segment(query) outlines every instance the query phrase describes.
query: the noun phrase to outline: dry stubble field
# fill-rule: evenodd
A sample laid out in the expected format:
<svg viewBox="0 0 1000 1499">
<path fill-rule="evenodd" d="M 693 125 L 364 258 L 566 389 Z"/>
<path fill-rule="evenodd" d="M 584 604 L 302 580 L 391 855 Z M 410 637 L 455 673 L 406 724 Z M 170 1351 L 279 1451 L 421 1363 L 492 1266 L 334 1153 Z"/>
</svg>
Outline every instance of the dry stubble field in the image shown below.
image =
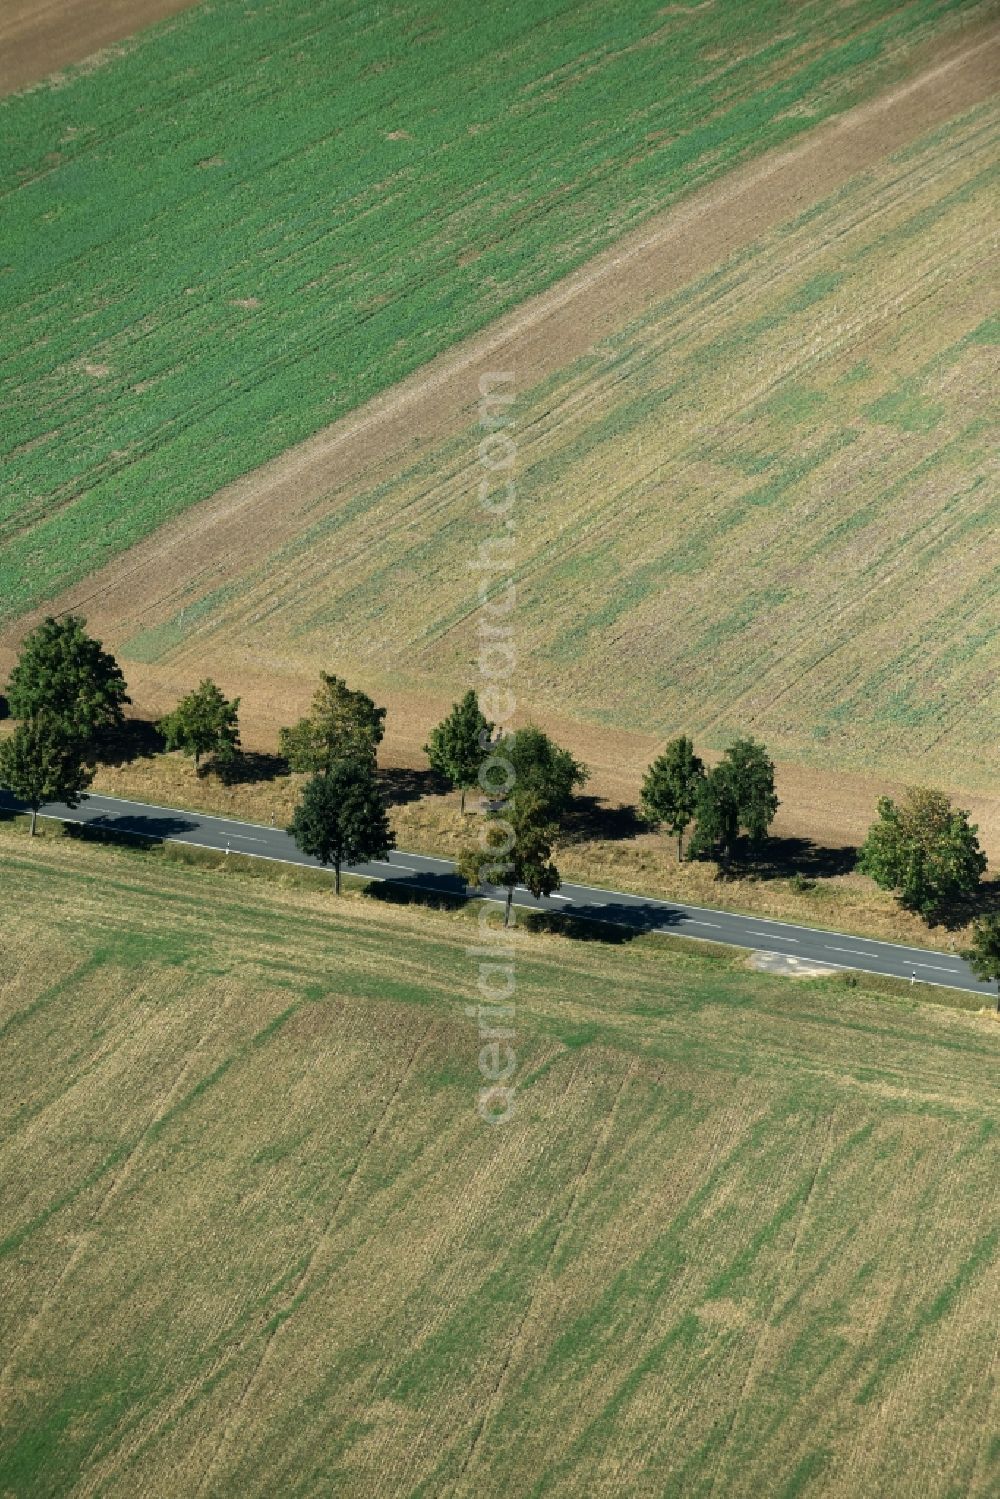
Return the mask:
<svg viewBox="0 0 1000 1499">
<path fill-rule="evenodd" d="M 980 106 L 868 170 L 650 309 L 648 313 L 521 397 L 516 414 L 519 497 L 518 696 L 595 770 L 590 790 L 612 802 L 632 800 L 661 734 L 686 726 L 709 748 L 743 728 L 763 736 L 779 760 L 780 834 L 858 843 L 890 778 L 941 781 L 971 809 L 993 858 L 999 849 L 997 647 L 1000 591 L 990 435 L 996 354 L 989 213 L 997 138 L 996 107 Z M 276 541 L 254 565 L 247 550 L 223 556 L 191 532 L 189 578 L 168 567 L 158 600 L 155 549 L 83 607 L 122 656 L 140 703 L 159 712 L 207 669 L 242 697 L 250 742 L 272 743 L 276 725 L 304 710 L 315 670 L 335 664 L 390 705 L 387 763 L 418 765 L 427 730 L 469 676 L 476 600 L 467 574 L 471 499 L 479 479 L 474 426 L 411 448 L 411 462 L 315 496 L 315 521 Z M 103 788 L 152 800 L 176 797 L 252 819 L 291 810 L 288 783 L 226 791 L 150 766 L 101 775 Z M 711 899 L 689 871 L 682 881 L 655 839 L 567 853 L 566 873 Z M 867 883 L 848 877 L 821 912 L 813 900 L 778 903 L 784 915 L 893 936 L 893 911 L 874 911 Z M 459 824 L 438 802 L 398 809 L 402 846 L 451 847 Z M 740 895 L 751 909 L 775 910 L 774 888 Z"/>
<path fill-rule="evenodd" d="M 763 737 L 778 757 L 826 767 L 939 779 L 972 790 L 995 789 L 1000 716 L 998 523 L 992 484 L 997 332 L 991 211 L 1000 115 L 985 105 L 895 156 L 686 287 L 548 381 L 521 393 L 515 416 L 518 498 L 516 635 L 520 697 L 571 719 L 663 734 L 684 726 L 713 749 L 743 728 Z M 478 575 L 468 571 L 479 537 L 470 527 L 470 499 L 478 486 L 477 431 L 469 427 L 444 444 L 415 450 L 403 473 L 331 491 L 311 527 L 212 591 L 195 581 L 172 595 L 173 613 L 119 643 L 123 659 L 193 676 L 207 664 L 236 681 L 243 659 L 259 674 L 337 666 L 376 690 L 456 692 L 473 669 Z"/>
<path fill-rule="evenodd" d="M 468 920 L 356 895 L 337 903 L 304 880 L 266 881 L 66 839 L 28 840 L 0 827 L 5 936 L 0 973 L 2 1208 L 0 1212 L 0 1493 L 47 1494 L 621 1495 L 984 1496 L 997 1491 L 995 1387 L 997 1028 L 993 1017 L 879 996 L 836 980 L 789 984 L 649 937 L 618 946 L 524 933 L 516 940 L 518 1108 L 508 1125 L 491 1131 L 475 1115 L 478 1039 L 462 1007 L 476 998 Z"/>
</svg>

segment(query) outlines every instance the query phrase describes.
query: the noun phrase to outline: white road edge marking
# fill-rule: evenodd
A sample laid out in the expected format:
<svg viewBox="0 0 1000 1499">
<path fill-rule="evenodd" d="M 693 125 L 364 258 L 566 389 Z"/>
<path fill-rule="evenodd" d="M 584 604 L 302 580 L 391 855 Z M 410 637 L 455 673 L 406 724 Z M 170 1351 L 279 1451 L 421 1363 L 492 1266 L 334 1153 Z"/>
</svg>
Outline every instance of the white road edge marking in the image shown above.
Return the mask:
<svg viewBox="0 0 1000 1499">
<path fill-rule="evenodd" d="M 919 962 L 911 962 L 911 967 L 920 967 L 935 971 L 948 973 L 959 982 L 948 984 L 923 978 L 918 981 L 929 987 L 939 987 L 963 992 L 978 993 L 991 997 L 993 992 L 985 986 L 961 981 L 963 976 L 960 970 Z M 290 859 L 271 854 L 261 854 L 246 852 L 239 857 L 259 859 L 269 862 L 275 862 L 299 868 L 311 868 L 324 872 L 328 872 L 317 861 L 309 862 L 303 859 Z M 160 841 L 176 843 L 217 852 L 223 852 L 221 848 L 193 840 L 166 834 Z M 90 824 L 90 819 L 48 813 L 40 810 L 38 815 L 44 819 L 85 826 Z M 903 945 L 880 941 L 880 946 L 910 953 L 917 951 L 925 952 L 934 950 L 906 948 Z M 822 936 L 833 935 L 828 929 L 815 929 L 796 925 L 796 930 L 803 931 Z M 123 829 L 109 831 L 117 831 L 119 835 L 132 836 L 148 840 L 148 835 Z M 859 970 L 882 976 L 887 976 L 905 982 L 905 975 L 893 974 L 883 974 L 881 970 Z M 156 804 L 141 803 L 135 802 L 130 805 L 143 806 L 153 806 L 158 810 L 163 810 L 183 813 L 185 809 L 164 808 Z M 652 934 L 669 937 L 683 934 L 651 927 Z M 503 904 L 503 899 L 483 894 L 479 896 L 469 896 L 494 903 Z M 605 887 L 579 887 L 583 889 L 599 890 L 603 893 L 624 894 Z M 845 971 L 860 971 L 849 966 L 830 962 L 829 966 Z M 650 900 L 649 904 L 657 904 L 669 909 L 678 909 L 669 902 Z M 370 879 L 374 882 L 387 882 L 384 877 L 376 875 L 354 877 Z M 742 948 L 745 944 L 724 939 L 717 939 L 730 946 Z M 738 913 L 723 913 L 734 917 L 739 921 L 747 921 L 751 919 Z M 691 935 L 685 940 L 712 942 L 712 939 Z M 779 920 L 761 917 L 756 919 L 776 925 L 784 925 Z M 275 831 L 258 824 L 243 823 L 242 826 L 253 826 L 263 831 Z M 689 918 L 684 924 L 719 925 L 714 923 L 696 922 Z M 446 864 L 451 869 L 451 861 L 436 858 L 434 862 Z M 101 793 L 101 799 L 109 800 L 128 801 L 123 798 L 104 797 Z M 713 909 L 696 906 L 689 906 L 685 909 L 699 909 L 707 911 Z M 211 820 L 229 822 L 237 820 L 216 817 Z M 849 951 L 853 950 L 837 949 L 828 946 L 828 950 Z M 186 815 L 200 816 L 209 814 L 190 813 Z M 877 959 L 881 954 L 869 955 Z M 97 800 L 96 795 L 87 800 Z M 934 954 L 940 956 L 947 956 L 944 954 Z M 348 869 L 345 873 L 353 873 Z M 602 904 L 598 902 L 590 902 L 594 904 Z"/>
<path fill-rule="evenodd" d="M 161 804 L 148 803 L 101 793 L 90 793 L 87 799 L 92 802 L 113 801 L 141 808 L 147 807 L 208 821 L 216 821 L 243 826 L 251 826 L 263 832 L 282 834 L 285 830 L 188 809 L 166 807 Z M 620 891 L 612 887 L 586 887 L 569 884 L 567 888 L 575 888 L 587 894 L 591 892 L 614 895 L 629 901 L 681 910 L 701 910 L 712 915 L 716 909 L 683 902 L 675 902 Z M 841 934 L 826 928 L 812 928 L 795 922 L 787 923 L 779 919 L 736 912 L 725 912 L 727 916 L 738 922 L 757 920 L 764 924 L 790 927 L 796 931 L 824 937 Z M 873 939 L 880 948 L 888 948 L 909 954 L 929 952 L 942 957 L 948 956 L 933 949 L 921 949 L 880 939 Z M 452 862 L 437 856 L 419 855 L 422 859 L 452 868 Z M 39 816 L 47 816 L 50 820 L 73 821 L 80 824 L 86 823 L 87 819 L 73 819 L 40 812 Z M 297 860 L 283 860 L 276 857 L 275 862 L 297 863 Z M 191 841 L 170 836 L 169 841 Z M 958 970 L 940 969 L 939 971 L 959 972 Z"/>
</svg>

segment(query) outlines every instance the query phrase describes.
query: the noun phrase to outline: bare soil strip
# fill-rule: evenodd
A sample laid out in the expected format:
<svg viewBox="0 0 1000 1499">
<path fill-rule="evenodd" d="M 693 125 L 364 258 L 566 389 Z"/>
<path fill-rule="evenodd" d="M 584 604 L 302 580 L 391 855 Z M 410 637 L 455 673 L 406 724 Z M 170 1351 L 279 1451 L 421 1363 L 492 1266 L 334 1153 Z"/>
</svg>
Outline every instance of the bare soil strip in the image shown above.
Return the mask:
<svg viewBox="0 0 1000 1499">
<path fill-rule="evenodd" d="M 73 63 L 80 62 L 149 25 L 193 5 L 197 0 L 6 0 L 0 15 L 0 96 L 18 91 Z"/>
</svg>

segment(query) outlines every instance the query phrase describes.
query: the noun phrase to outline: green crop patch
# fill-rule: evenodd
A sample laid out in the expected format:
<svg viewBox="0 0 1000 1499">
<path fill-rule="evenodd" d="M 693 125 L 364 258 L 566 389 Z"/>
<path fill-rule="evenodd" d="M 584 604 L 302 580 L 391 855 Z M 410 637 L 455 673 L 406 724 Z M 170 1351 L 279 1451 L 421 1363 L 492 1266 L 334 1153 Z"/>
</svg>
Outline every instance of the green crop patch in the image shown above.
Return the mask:
<svg viewBox="0 0 1000 1499">
<path fill-rule="evenodd" d="M 906 382 L 898 388 L 888 393 L 870 407 L 867 413 L 873 421 L 893 424 L 905 432 L 930 433 L 940 424 L 946 409 L 940 404 L 929 401 L 922 397 L 911 382 Z"/>
</svg>

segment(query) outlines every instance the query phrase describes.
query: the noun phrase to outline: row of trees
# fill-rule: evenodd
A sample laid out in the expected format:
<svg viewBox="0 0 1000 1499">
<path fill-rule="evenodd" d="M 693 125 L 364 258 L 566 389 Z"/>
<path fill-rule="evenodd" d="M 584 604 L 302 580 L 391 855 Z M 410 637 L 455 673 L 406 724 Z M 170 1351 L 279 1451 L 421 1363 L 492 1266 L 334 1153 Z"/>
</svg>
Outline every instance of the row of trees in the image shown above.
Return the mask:
<svg viewBox="0 0 1000 1499">
<path fill-rule="evenodd" d="M 86 632 L 84 619 L 74 615 L 47 619 L 27 637 L 7 688 L 7 709 L 19 722 L 13 734 L 0 743 L 0 782 L 27 804 L 31 813 L 30 832 L 35 835 L 38 808 L 53 800 L 75 808 L 92 782 L 101 748 L 124 726 L 124 710 L 130 703 L 123 672 L 113 656 Z M 197 766 L 205 755 L 212 754 L 220 768 L 232 763 L 239 751 L 238 715 L 239 699 L 228 701 L 213 682 L 205 681 L 159 724 L 167 749 L 180 749 L 194 757 Z"/>
<path fill-rule="evenodd" d="M 552 853 L 575 793 L 587 783 L 587 769 L 534 725 L 498 734 L 470 690 L 432 731 L 425 749 L 433 771 L 460 792 L 463 813 L 470 790 L 481 792 L 480 840 L 459 858 L 459 870 L 469 885 L 504 888 L 509 922 L 515 887 L 524 886 L 539 896 L 553 893 L 561 881 Z M 123 674 L 113 656 L 87 634 L 81 617 L 48 618 L 26 640 L 7 689 L 9 711 L 21 722 L 0 745 L 0 781 L 30 807 L 32 834 L 39 806 L 56 799 L 75 807 L 91 784 L 102 741 L 122 728 L 129 699 Z M 290 768 L 308 776 L 288 830 L 304 853 L 333 868 L 338 893 L 343 865 L 387 857 L 395 843 L 377 771 L 377 752 L 385 731 L 386 710 L 336 676 L 323 672 L 308 714 L 280 733 L 280 749 Z M 773 763 L 762 745 L 750 738 L 737 738 L 716 765 L 707 770 L 688 735 L 680 735 L 652 762 L 643 781 L 639 807 L 648 827 L 663 827 L 676 839 L 678 861 L 686 855 L 730 860 L 742 839 L 752 855 L 763 846 L 779 805 Z M 930 921 L 946 907 L 975 895 L 987 864 L 974 823 L 941 792 L 916 788 L 899 801 L 880 798 L 877 817 L 859 853 L 858 868 Z M 239 698 L 228 700 L 214 682 L 206 679 L 159 722 L 166 746 L 192 756 L 198 769 L 206 757 L 222 772 L 240 755 Z M 978 923 L 973 957 L 983 977 L 1000 977 L 1000 914 Z"/>
</svg>

